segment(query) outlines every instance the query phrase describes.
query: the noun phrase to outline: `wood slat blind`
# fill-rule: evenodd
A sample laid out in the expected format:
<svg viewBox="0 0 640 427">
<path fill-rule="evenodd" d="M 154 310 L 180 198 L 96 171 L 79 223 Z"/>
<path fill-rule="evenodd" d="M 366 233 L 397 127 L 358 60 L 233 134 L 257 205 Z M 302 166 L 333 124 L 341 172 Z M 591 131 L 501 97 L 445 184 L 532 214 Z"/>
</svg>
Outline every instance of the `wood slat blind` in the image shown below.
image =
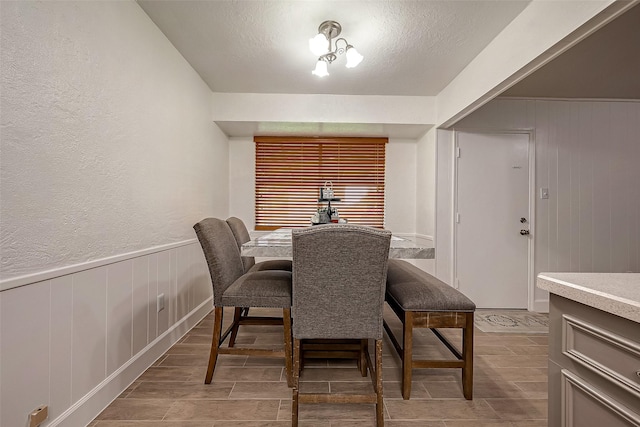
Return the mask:
<svg viewBox="0 0 640 427">
<path fill-rule="evenodd" d="M 310 218 L 320 207 L 326 207 L 326 203 L 318 203 L 319 191 L 326 181 L 332 181 L 335 197 L 342 201 L 332 203 L 332 207 L 338 209 L 339 215 L 350 223 L 383 228 L 384 221 L 385 149 L 388 138 L 301 138 L 279 137 L 255 137 L 256 151 L 255 172 L 255 230 L 272 230 L 281 227 L 300 227 L 310 225 Z"/>
</svg>

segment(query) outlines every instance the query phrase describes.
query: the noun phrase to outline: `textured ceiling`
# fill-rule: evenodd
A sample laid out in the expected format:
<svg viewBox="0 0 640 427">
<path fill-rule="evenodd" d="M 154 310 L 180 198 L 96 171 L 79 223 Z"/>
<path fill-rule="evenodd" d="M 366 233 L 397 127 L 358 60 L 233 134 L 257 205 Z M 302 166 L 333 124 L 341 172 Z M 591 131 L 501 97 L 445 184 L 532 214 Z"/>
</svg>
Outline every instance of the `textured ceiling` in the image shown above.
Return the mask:
<svg viewBox="0 0 640 427">
<path fill-rule="evenodd" d="M 142 8 L 214 92 L 317 94 L 435 96 L 527 6 L 530 1 L 508 0 L 439 1 L 425 0 L 350 0 L 334 1 L 312 0 L 137 0 Z M 521 97 L 640 99 L 640 5 L 635 7 L 506 91 L 501 95 Z M 400 138 L 419 138 L 430 127 L 426 125 L 299 123 L 217 122 L 228 136 L 249 136 L 255 134 L 333 134 L 347 136 L 386 136 Z M 345 69 L 345 57 L 340 57 L 329 67 L 330 77 L 319 78 L 311 74 L 317 58 L 308 50 L 308 39 L 316 34 L 318 25 L 325 20 L 337 20 L 342 26 L 342 35 L 366 57 L 356 69 Z"/>
<path fill-rule="evenodd" d="M 406 95 L 435 96 L 507 25 L 526 7 L 528 1 L 405 1 L 395 0 L 373 1 L 263 1 L 170 1 L 137 0 L 140 5 L 214 92 L 373 95 Z M 330 76 L 321 79 L 311 74 L 317 58 L 308 50 L 308 39 L 315 35 L 319 24 L 329 19 L 338 21 L 342 26 L 342 34 L 366 59 L 355 69 L 345 69 L 345 57 L 339 57 L 329 68 Z"/>
</svg>

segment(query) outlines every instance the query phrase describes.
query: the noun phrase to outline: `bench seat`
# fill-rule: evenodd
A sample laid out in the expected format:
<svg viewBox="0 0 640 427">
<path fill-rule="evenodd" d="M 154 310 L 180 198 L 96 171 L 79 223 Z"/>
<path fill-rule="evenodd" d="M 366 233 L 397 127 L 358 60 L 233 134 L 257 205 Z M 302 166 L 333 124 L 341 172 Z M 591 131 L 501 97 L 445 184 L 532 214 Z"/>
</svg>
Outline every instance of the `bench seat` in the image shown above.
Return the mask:
<svg viewBox="0 0 640 427">
<path fill-rule="evenodd" d="M 403 260 L 393 259 L 388 263 L 386 301 L 401 321 L 403 326 L 402 347 L 385 320 L 384 327 L 402 360 L 402 394 L 405 401 L 410 398 L 412 368 L 461 368 L 463 392 L 465 399 L 472 400 L 473 372 L 473 336 L 475 304 L 462 293 L 419 268 Z M 414 328 L 429 328 L 455 356 L 457 360 L 450 359 L 442 360 L 414 360 L 412 353 Z M 437 328 L 462 328 L 462 348 L 461 352 L 438 332 Z"/>
</svg>

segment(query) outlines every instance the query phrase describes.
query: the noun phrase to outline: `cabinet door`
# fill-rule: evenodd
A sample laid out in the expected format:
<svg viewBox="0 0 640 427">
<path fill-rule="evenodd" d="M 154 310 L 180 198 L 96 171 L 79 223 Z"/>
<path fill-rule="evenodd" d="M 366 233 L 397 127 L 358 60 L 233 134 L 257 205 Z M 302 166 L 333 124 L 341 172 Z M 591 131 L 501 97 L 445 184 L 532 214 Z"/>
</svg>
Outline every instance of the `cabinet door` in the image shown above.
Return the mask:
<svg viewBox="0 0 640 427">
<path fill-rule="evenodd" d="M 598 427 L 602 426 L 611 427 L 640 427 L 640 414 L 616 401 L 578 376 L 562 368 L 561 375 L 562 397 L 562 427 Z"/>
</svg>

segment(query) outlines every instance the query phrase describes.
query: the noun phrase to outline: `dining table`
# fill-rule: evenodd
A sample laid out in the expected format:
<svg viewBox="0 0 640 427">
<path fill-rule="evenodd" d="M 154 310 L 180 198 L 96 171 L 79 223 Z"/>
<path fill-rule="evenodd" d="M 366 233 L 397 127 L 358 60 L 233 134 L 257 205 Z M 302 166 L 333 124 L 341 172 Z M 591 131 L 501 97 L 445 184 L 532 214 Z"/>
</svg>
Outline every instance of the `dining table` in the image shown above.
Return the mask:
<svg viewBox="0 0 640 427">
<path fill-rule="evenodd" d="M 243 244 L 241 250 L 241 255 L 251 257 L 292 257 L 292 228 L 280 228 L 267 234 L 255 238 Z M 435 255 L 435 248 L 422 244 L 401 236 L 392 235 L 390 245 L 389 258 L 418 259 L 434 259 Z"/>
<path fill-rule="evenodd" d="M 256 237 L 241 246 L 241 256 L 274 258 L 283 257 L 292 257 L 292 228 L 280 228 L 266 234 Z M 304 358 L 344 358 L 362 360 L 362 340 L 332 340 L 312 339 L 303 341 L 301 351 Z M 389 258 L 422 259 L 434 259 L 436 249 L 427 245 L 418 243 L 410 239 L 392 234 L 390 243 Z"/>
</svg>

